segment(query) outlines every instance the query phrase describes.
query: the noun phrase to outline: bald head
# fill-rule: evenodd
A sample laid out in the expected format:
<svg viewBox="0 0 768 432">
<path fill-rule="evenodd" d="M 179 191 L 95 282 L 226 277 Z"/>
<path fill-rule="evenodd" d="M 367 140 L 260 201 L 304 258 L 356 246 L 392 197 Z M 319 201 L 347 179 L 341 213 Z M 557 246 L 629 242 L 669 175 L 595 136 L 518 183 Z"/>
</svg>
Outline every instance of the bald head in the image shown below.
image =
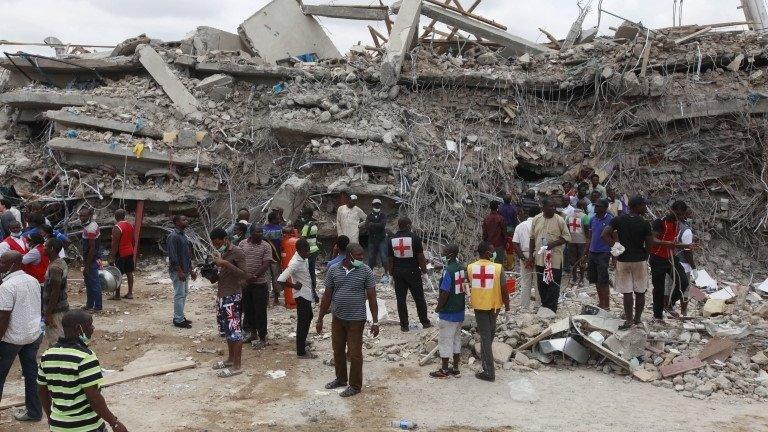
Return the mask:
<svg viewBox="0 0 768 432">
<path fill-rule="evenodd" d="M 0 272 L 5 273 L 12 272 L 17 270 L 21 268 L 22 262 L 22 254 L 16 251 L 7 251 L 0 256 Z"/>
</svg>

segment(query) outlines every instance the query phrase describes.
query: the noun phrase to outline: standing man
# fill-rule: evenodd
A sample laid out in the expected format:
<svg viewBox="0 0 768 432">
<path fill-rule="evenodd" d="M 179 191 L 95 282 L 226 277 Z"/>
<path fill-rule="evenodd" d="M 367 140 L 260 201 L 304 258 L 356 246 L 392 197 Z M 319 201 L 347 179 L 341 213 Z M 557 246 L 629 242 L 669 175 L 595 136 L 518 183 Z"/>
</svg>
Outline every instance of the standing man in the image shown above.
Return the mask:
<svg viewBox="0 0 768 432">
<path fill-rule="evenodd" d="M 26 273 L 34 277 L 41 285 L 45 280 L 45 274 L 49 264 L 49 260 L 47 255 L 45 252 L 44 239 L 39 233 L 34 233 L 28 237 L 28 243 L 29 251 L 23 255 L 22 262 L 23 267 L 22 268 Z"/>
<path fill-rule="evenodd" d="M 310 255 L 310 247 L 309 242 L 305 239 L 299 239 L 296 244 L 296 251 L 285 270 L 278 276 L 277 280 L 283 290 L 285 288 L 285 284 L 290 277 L 292 286 L 295 292 L 294 295 L 297 304 L 296 345 L 298 358 L 311 359 L 317 358 L 317 355 L 309 351 L 306 344 L 307 337 L 313 316 L 312 308 L 313 296 L 308 262 Z"/>
<path fill-rule="evenodd" d="M 458 260 L 458 245 L 452 244 L 445 247 L 444 254 L 447 260 L 440 283 L 440 290 L 437 306 L 435 310 L 439 315 L 439 324 L 438 343 L 442 364 L 441 369 L 429 374 L 435 378 L 442 378 L 460 375 L 461 331 L 465 316 L 466 302 L 466 293 L 469 289 L 469 282 L 466 275 L 466 266 Z M 449 360 L 453 357 L 453 369 L 449 368 Z"/>
<path fill-rule="evenodd" d="M 14 220 L 9 223 L 8 228 L 9 229 L 8 234 L 0 244 L 0 255 L 10 250 L 16 251 L 23 255 L 27 253 L 29 249 L 27 240 L 23 237 L 22 232 L 21 224 Z"/>
<path fill-rule="evenodd" d="M 2 232 L 2 237 L 4 238 L 10 235 L 10 223 L 15 221 L 21 224 L 21 220 L 16 218 L 14 214 L 10 209 L 12 208 L 9 200 L 3 197 L 0 201 L 0 232 Z"/>
<path fill-rule="evenodd" d="M 669 212 L 664 218 L 653 220 L 652 229 L 654 234 L 652 246 L 650 250 L 649 264 L 651 269 L 651 281 L 653 288 L 653 311 L 655 320 L 664 321 L 664 311 L 676 315 L 671 309 L 669 303 L 670 299 L 666 290 L 666 281 L 667 275 L 672 281 L 673 292 L 678 292 L 678 299 L 681 292 L 687 292 L 689 282 L 687 276 L 680 265 L 675 262 L 674 251 L 679 234 L 679 223 L 685 220 L 688 210 L 687 204 L 682 201 L 675 201 L 672 205 Z"/>
<path fill-rule="evenodd" d="M 348 237 L 351 243 L 358 243 L 359 237 L 360 223 L 366 220 L 366 214 L 356 205 L 358 197 L 354 194 L 349 196 L 349 199 L 346 205 L 342 205 L 337 209 L 336 222 L 338 236 L 344 235 Z"/>
<path fill-rule="evenodd" d="M 602 199 L 600 192 L 594 189 L 590 194 L 589 203 L 586 207 L 586 212 L 591 219 L 595 214 L 595 207 L 598 201 Z"/>
<path fill-rule="evenodd" d="M 228 359 L 222 362 L 218 362 L 213 366 L 213 370 L 218 370 L 217 377 L 226 378 L 241 374 L 241 364 L 243 337 L 241 324 L 242 312 L 242 287 L 247 275 L 246 259 L 242 249 L 231 244 L 228 235 L 224 229 L 218 228 L 211 231 L 209 236 L 213 246 L 216 250 L 214 254 L 214 263 L 219 269 L 217 277 L 210 282 L 217 282 L 217 319 L 220 336 L 226 339 L 228 351 Z"/>
<path fill-rule="evenodd" d="M 598 305 L 601 309 L 610 310 L 609 267 L 611 256 L 610 254 L 611 248 L 602 238 L 602 234 L 606 227 L 609 226 L 614 216 L 607 211 L 609 203 L 607 199 L 600 199 L 595 208 L 595 217 L 591 218 L 586 231 L 588 250 L 584 252 L 586 257 L 588 257 L 588 281 L 595 284 L 598 298 Z"/>
<path fill-rule="evenodd" d="M 645 304 L 645 293 L 648 288 L 648 269 L 646 261 L 649 255 L 648 251 L 653 244 L 653 235 L 650 224 L 642 217 L 647 211 L 647 202 L 643 196 L 634 196 L 629 203 L 630 213 L 614 218 L 601 234 L 604 242 L 612 248 L 611 254 L 617 258 L 616 277 L 616 289 L 623 294 L 623 305 L 625 316 L 625 323 L 620 326 L 620 330 L 630 329 L 634 324 L 642 324 L 641 317 Z"/>
<path fill-rule="evenodd" d="M 102 294 L 100 278 L 98 272 L 99 268 L 100 244 L 98 240 L 100 232 L 99 226 L 93 219 L 93 209 L 86 207 L 82 207 L 79 212 L 79 218 L 83 227 L 82 231 L 81 248 L 84 261 L 82 269 L 86 291 L 86 304 L 83 309 L 96 312 L 102 310 Z"/>
<path fill-rule="evenodd" d="M 483 371 L 475 374 L 476 378 L 486 381 L 495 381 L 495 370 L 492 346 L 498 314 L 503 304 L 507 313 L 510 309 L 508 292 L 505 286 L 504 272 L 502 266 L 491 260 L 494 250 L 493 245 L 487 242 L 480 242 L 477 251 L 480 259 L 470 264 L 467 268 L 467 276 L 470 281 L 471 290 L 470 301 L 476 317 L 477 327 L 481 340 L 481 355 Z"/>
<path fill-rule="evenodd" d="M 267 276 L 270 267 L 273 262 L 272 249 L 269 243 L 263 240 L 263 227 L 253 225 L 251 229 L 249 238 L 239 244 L 245 255 L 247 278 L 243 293 L 242 303 L 243 313 L 243 328 L 246 334 L 244 343 L 251 343 L 254 349 L 259 349 L 266 347 L 267 343 L 267 312 L 269 301 L 269 289 Z"/>
<path fill-rule="evenodd" d="M 64 335 L 61 323 L 63 316 L 69 309 L 69 305 L 67 299 L 67 288 L 68 266 L 65 260 L 60 257 L 59 252 L 63 246 L 62 242 L 55 238 L 49 238 L 45 244 L 45 252 L 50 262 L 47 269 L 42 290 L 42 312 L 44 321 L 46 326 L 45 335 L 49 347 L 54 345 Z"/>
<path fill-rule="evenodd" d="M 377 198 L 372 201 L 372 211 L 367 217 L 366 221 L 368 236 L 368 264 L 371 269 L 375 269 L 377 261 L 381 262 L 384 273 L 382 279 L 382 283 L 388 283 L 388 268 L 387 259 L 388 253 L 386 235 L 387 215 L 381 211 L 382 204 L 381 200 Z"/>
<path fill-rule="evenodd" d="M 520 210 L 524 216 L 529 214 L 529 210 L 533 207 L 539 207 L 539 203 L 536 198 L 536 192 L 532 189 L 528 189 L 525 193 L 521 201 Z"/>
<path fill-rule="evenodd" d="M 570 258 L 571 268 L 571 284 L 583 283 L 586 264 L 586 258 L 587 242 L 586 233 L 590 218 L 584 211 L 584 203 L 577 203 L 577 206 L 571 214 L 565 218 L 571 238 L 566 250 Z"/>
<path fill-rule="evenodd" d="M 616 192 L 615 188 L 609 185 L 606 189 L 609 202 L 608 210 L 614 217 L 617 216 L 626 214 L 629 212 L 628 207 L 625 201 L 625 197 L 619 197 Z"/>
<path fill-rule="evenodd" d="M 327 263 L 327 268 L 329 269 L 340 264 L 346 258 L 347 254 L 347 249 L 350 243 L 348 237 L 342 235 L 337 237 L 333 250 L 334 257 Z"/>
<path fill-rule="evenodd" d="M 499 212 L 499 203 L 496 201 L 491 201 L 489 205 L 490 212 L 484 219 L 482 225 L 482 236 L 483 240 L 492 244 L 495 250 L 494 262 L 503 264 L 505 260 L 506 248 L 506 234 L 507 222 Z"/>
<path fill-rule="evenodd" d="M 324 295 L 320 305 L 316 327 L 317 333 L 321 334 L 323 330 L 323 318 L 331 308 L 332 314 L 332 342 L 335 372 L 335 379 L 326 385 L 325 389 L 334 389 L 349 385 L 339 396 L 348 397 L 361 393 L 363 378 L 362 369 L 363 365 L 362 342 L 366 319 L 366 299 L 369 306 L 372 318 L 371 333 L 375 338 L 379 334 L 378 315 L 378 308 L 375 289 L 376 283 L 373 271 L 363 262 L 364 256 L 363 248 L 358 244 L 349 244 L 348 254 L 341 264 L 327 270 Z M 347 354 L 349 358 L 350 364 L 349 373 L 347 370 Z"/>
<path fill-rule="evenodd" d="M 424 296 L 422 274 L 426 273 L 426 261 L 423 250 L 421 239 L 411 231 L 412 223 L 408 217 L 399 218 L 398 225 L 399 230 L 390 238 L 388 251 L 389 257 L 389 272 L 394 279 L 394 285 L 401 331 L 405 332 L 409 331 L 409 323 L 406 296 L 409 291 L 414 299 L 418 316 L 423 328 L 433 327 L 428 316 L 426 301 Z"/>
<path fill-rule="evenodd" d="M 134 269 L 134 226 L 129 222 L 125 220 L 126 212 L 122 209 L 117 209 L 114 213 L 116 223 L 112 230 L 111 239 L 111 260 L 118 269 L 120 273 L 126 275 L 128 286 L 128 293 L 122 298 L 129 299 L 133 299 L 133 291 L 134 279 L 133 275 Z M 112 300 L 121 300 L 119 285 Z"/>
<path fill-rule="evenodd" d="M 246 228 L 241 239 L 246 238 L 250 227 L 250 211 L 244 207 L 239 209 L 236 218 L 226 230 L 229 236 L 233 236 L 235 233 L 235 228 L 237 224 L 244 224 Z"/>
<path fill-rule="evenodd" d="M 513 236 L 514 230 L 518 223 L 518 208 L 512 202 L 512 196 L 508 194 L 503 197 L 503 203 L 500 207 L 499 211 L 500 215 L 504 218 L 506 225 L 505 234 L 509 236 Z"/>
<path fill-rule="evenodd" d="M 310 248 L 310 254 L 308 260 L 309 270 L 309 274 L 311 281 L 311 289 L 313 298 L 315 302 L 319 302 L 319 297 L 316 291 L 316 264 L 320 248 L 317 241 L 317 237 L 318 229 L 317 224 L 313 216 L 313 209 L 310 207 L 305 207 L 300 218 L 296 220 L 298 224 L 295 228 L 299 230 L 302 239 L 306 239 Z"/>
<path fill-rule="evenodd" d="M 606 188 L 600 182 L 600 177 L 597 173 L 593 173 L 590 177 L 591 187 L 589 192 L 593 192 L 597 191 L 601 196 L 597 199 L 603 198 L 607 198 Z"/>
<path fill-rule="evenodd" d="M 192 268 L 191 258 L 192 250 L 192 245 L 185 233 L 188 223 L 186 216 L 175 214 L 172 219 L 175 228 L 168 236 L 166 241 L 168 250 L 169 270 L 170 277 L 172 281 L 174 291 L 173 312 L 173 325 L 180 328 L 191 328 L 192 322 L 185 317 L 184 313 L 184 309 L 189 287 L 189 278 L 195 280 L 197 275 L 196 270 Z"/>
<path fill-rule="evenodd" d="M 281 224 L 281 219 L 280 212 L 273 209 L 267 216 L 267 223 L 262 227 L 264 238 L 272 245 L 273 261 L 270 267 L 270 278 L 272 285 L 272 293 L 275 306 L 277 305 L 279 296 L 277 278 L 281 271 L 282 248 L 283 228 Z"/>
<path fill-rule="evenodd" d="M 36 279 L 22 271 L 22 255 L 16 251 L 7 251 L 0 256 L 0 273 L 5 275 L 0 286 L 0 400 L 5 381 L 15 358 L 18 354 L 25 383 L 25 410 L 14 414 L 14 418 L 19 421 L 39 421 L 42 417 L 42 406 L 36 390 L 37 369 L 36 356 L 42 339 L 40 326 L 41 318 L 41 295 L 40 286 Z"/>
<path fill-rule="evenodd" d="M 684 221 L 680 221 L 679 230 L 679 234 L 677 242 L 680 248 L 675 256 L 676 266 L 679 266 L 678 270 L 685 274 L 689 282 L 695 282 L 698 275 L 694 258 L 693 250 L 694 246 L 694 239 L 690 220 L 692 212 L 689 207 Z M 677 300 L 679 299 L 681 303 L 681 314 L 686 317 L 689 297 L 688 290 L 682 291 L 681 287 L 673 286 L 673 291 L 668 294 L 669 298 L 668 300 L 669 310 L 672 311 Z"/>
<path fill-rule="evenodd" d="M 536 273 L 533 263 L 530 263 L 527 258 L 529 255 L 532 224 L 533 219 L 540 213 L 540 209 L 537 205 L 529 209 L 528 218 L 516 227 L 513 237 L 513 244 L 520 264 L 521 308 L 528 310 L 530 303 L 531 295 L 533 292 L 534 304 L 537 308 L 540 304 L 540 299 L 537 284 Z"/>
<path fill-rule="evenodd" d="M 556 214 L 554 204 L 550 198 L 543 198 L 542 203 L 542 213 L 534 218 L 532 222 L 531 237 L 529 244 L 529 265 L 534 264 L 534 252 L 537 277 L 537 282 L 542 306 L 548 308 L 554 312 L 557 311 L 562 274 L 563 254 L 564 245 L 571 240 L 570 233 L 563 218 Z"/>
<path fill-rule="evenodd" d="M 88 348 L 87 344 L 92 336 L 94 329 L 92 316 L 84 311 L 73 310 L 66 313 L 62 319 L 63 335 L 56 344 L 43 353 L 37 375 L 37 382 L 40 398 L 52 431 L 106 431 L 105 424 L 109 424 L 114 432 L 127 432 L 126 428 L 109 409 L 100 391 L 103 380 L 102 370 L 95 354 Z"/>
</svg>

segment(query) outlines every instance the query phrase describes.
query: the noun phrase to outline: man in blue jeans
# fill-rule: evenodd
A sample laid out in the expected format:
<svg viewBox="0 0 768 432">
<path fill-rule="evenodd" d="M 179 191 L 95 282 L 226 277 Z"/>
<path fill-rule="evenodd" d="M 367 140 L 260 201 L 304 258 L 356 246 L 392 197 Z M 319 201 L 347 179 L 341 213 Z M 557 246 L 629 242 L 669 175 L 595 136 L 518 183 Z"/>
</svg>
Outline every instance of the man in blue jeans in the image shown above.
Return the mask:
<svg viewBox="0 0 768 432">
<path fill-rule="evenodd" d="M 37 366 L 36 357 L 42 338 L 40 325 L 41 319 L 41 295 L 40 286 L 36 279 L 22 271 L 22 255 L 16 251 L 7 251 L 0 256 L 0 273 L 5 274 L 0 289 L 0 400 L 6 379 L 14 360 L 18 355 L 25 382 L 25 409 L 13 415 L 19 421 L 40 421 L 42 417 L 42 407 L 37 390 Z"/>
<path fill-rule="evenodd" d="M 195 280 L 197 276 L 196 272 L 192 267 L 191 257 L 192 251 L 192 247 L 191 243 L 184 233 L 188 223 L 186 216 L 177 214 L 173 216 L 172 220 L 175 228 L 168 236 L 166 241 L 167 245 L 169 264 L 169 272 L 172 282 L 174 290 L 173 313 L 173 325 L 180 328 L 191 328 L 191 321 L 186 318 L 184 314 L 184 308 L 189 286 L 188 278 Z"/>
<path fill-rule="evenodd" d="M 84 261 L 83 266 L 83 274 L 86 291 L 86 304 L 82 309 L 93 312 L 102 310 L 102 296 L 101 285 L 98 271 L 99 267 L 98 261 L 100 254 L 100 248 L 99 239 L 100 229 L 97 223 L 93 219 L 93 209 L 86 207 L 82 207 L 79 212 L 79 218 L 83 226 L 82 233 L 81 248 Z"/>
</svg>

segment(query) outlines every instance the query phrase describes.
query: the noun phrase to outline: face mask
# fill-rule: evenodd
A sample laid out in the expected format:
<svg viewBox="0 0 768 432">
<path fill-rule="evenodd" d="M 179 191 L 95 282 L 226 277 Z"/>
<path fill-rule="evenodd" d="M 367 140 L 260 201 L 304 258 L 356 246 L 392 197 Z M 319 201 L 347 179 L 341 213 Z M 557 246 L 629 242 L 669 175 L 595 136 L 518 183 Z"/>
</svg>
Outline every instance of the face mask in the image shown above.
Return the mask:
<svg viewBox="0 0 768 432">
<path fill-rule="evenodd" d="M 352 260 L 351 263 L 353 267 L 358 268 L 362 267 L 364 265 L 363 261 L 359 260 Z"/>
<path fill-rule="evenodd" d="M 495 262 L 495 261 L 497 257 L 497 252 L 493 251 L 495 252 L 493 253 L 490 260 Z"/>
<path fill-rule="evenodd" d="M 86 345 L 90 342 L 90 338 L 86 335 L 84 331 L 83 332 L 81 328 L 81 332 L 79 336 L 78 337 L 81 342 Z"/>
<path fill-rule="evenodd" d="M 379 208 L 374 208 L 372 209 L 374 213 L 378 213 L 382 210 Z"/>
<path fill-rule="evenodd" d="M 21 232 L 13 233 L 12 231 L 11 236 L 18 239 L 19 238 L 21 238 L 22 234 Z"/>
<path fill-rule="evenodd" d="M 220 253 L 224 254 L 227 250 L 227 246 L 225 245 L 222 246 L 217 249 Z"/>
</svg>

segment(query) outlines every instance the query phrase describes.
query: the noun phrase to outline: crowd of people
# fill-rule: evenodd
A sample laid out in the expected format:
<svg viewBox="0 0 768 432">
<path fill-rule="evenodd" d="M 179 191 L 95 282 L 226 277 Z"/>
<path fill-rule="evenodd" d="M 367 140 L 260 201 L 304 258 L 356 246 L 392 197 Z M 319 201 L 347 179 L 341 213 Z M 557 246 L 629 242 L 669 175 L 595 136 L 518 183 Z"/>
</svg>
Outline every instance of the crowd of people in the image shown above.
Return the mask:
<svg viewBox="0 0 768 432">
<path fill-rule="evenodd" d="M 487 382 L 496 379 L 492 348 L 498 314 L 512 311 L 509 279 L 514 278 L 519 290 L 519 308 L 541 307 L 556 312 L 561 301 L 562 275 L 569 272 L 571 285 L 594 284 L 600 309 L 611 310 L 610 286 L 623 295 L 623 330 L 641 324 L 649 278 L 652 286 L 654 320 L 676 315 L 675 304 L 686 314 L 689 279 L 697 278 L 689 207 L 682 201 L 673 202 L 667 215 L 650 222 L 646 219 L 647 201 L 641 196 L 623 197 L 593 174 L 586 183 L 564 182 L 560 191 L 546 195 L 529 190 L 517 201 L 510 196 L 492 202 L 482 224 L 482 238 L 475 251 L 462 251 L 455 243 L 443 246 L 437 306 L 440 368 L 429 375 L 436 378 L 460 376 L 461 330 L 468 305 L 473 310 L 480 339 L 482 370 L 474 375 Z M 421 328 L 432 328 L 424 290 L 427 261 L 421 237 L 413 231 L 410 218 L 398 218 L 396 232 L 387 231 L 388 219 L 379 199 L 372 200 L 368 215 L 359 207 L 357 197 L 351 194 L 336 212 L 337 235 L 326 264 L 323 299 L 317 293 L 318 258 L 321 251 L 313 209 L 305 208 L 293 222 L 286 221 L 280 208 L 270 210 L 263 225 L 251 220 L 249 209 L 242 209 L 228 229 L 217 228 L 208 233 L 213 250 L 209 265 L 198 272 L 216 286 L 216 319 L 218 332 L 227 343 L 227 358 L 212 365 L 220 379 L 242 374 L 242 350 L 246 344 L 259 351 L 268 345 L 268 309 L 280 302 L 296 311 L 296 356 L 302 359 L 317 359 L 307 341 L 313 318 L 318 334 L 324 330 L 324 317 L 330 313 L 335 378 L 325 386 L 329 389 L 344 387 L 341 397 L 357 395 L 362 389 L 363 376 L 362 343 L 367 321 L 374 336 L 379 334 L 376 284 L 393 283 L 401 332 L 416 329 L 409 321 L 407 296 L 410 292 Z M 86 346 L 93 329 L 91 314 L 102 309 L 102 294 L 98 277 L 101 253 L 100 230 L 89 208 L 79 210 L 86 305 L 71 311 L 67 299 L 67 262 L 63 259 L 67 237 L 52 229 L 42 214 L 30 211 L 17 220 L 10 202 L 0 202 L 0 230 L 6 235 L 0 246 L 0 272 L 5 274 L 0 289 L 0 389 L 17 355 L 25 377 L 26 407 L 15 416 L 20 421 L 40 421 L 45 410 L 53 430 L 70 430 L 75 418 L 87 419 L 91 431 L 110 425 L 115 430 L 125 430 L 97 392 L 102 375 L 95 354 Z M 171 325 L 189 330 L 193 323 L 184 315 L 190 280 L 198 278 L 185 215 L 173 215 L 173 230 L 167 238 L 168 269 L 174 291 Z M 115 211 L 108 259 L 128 276 L 128 293 L 121 297 L 119 289 L 111 299 L 132 298 L 136 243 L 133 226 L 127 221 L 124 209 Z M 49 347 L 37 364 L 38 349 L 45 339 Z M 367 255 L 359 240 L 364 227 L 367 235 Z M 473 255 L 478 258 L 466 265 L 459 257 Z M 66 380 L 58 379 L 58 367 L 66 368 Z M 58 366 L 57 359 L 66 359 L 67 366 Z M 378 264 L 381 268 L 381 279 L 374 274 Z M 615 267 L 614 281 L 608 276 Z"/>
</svg>

